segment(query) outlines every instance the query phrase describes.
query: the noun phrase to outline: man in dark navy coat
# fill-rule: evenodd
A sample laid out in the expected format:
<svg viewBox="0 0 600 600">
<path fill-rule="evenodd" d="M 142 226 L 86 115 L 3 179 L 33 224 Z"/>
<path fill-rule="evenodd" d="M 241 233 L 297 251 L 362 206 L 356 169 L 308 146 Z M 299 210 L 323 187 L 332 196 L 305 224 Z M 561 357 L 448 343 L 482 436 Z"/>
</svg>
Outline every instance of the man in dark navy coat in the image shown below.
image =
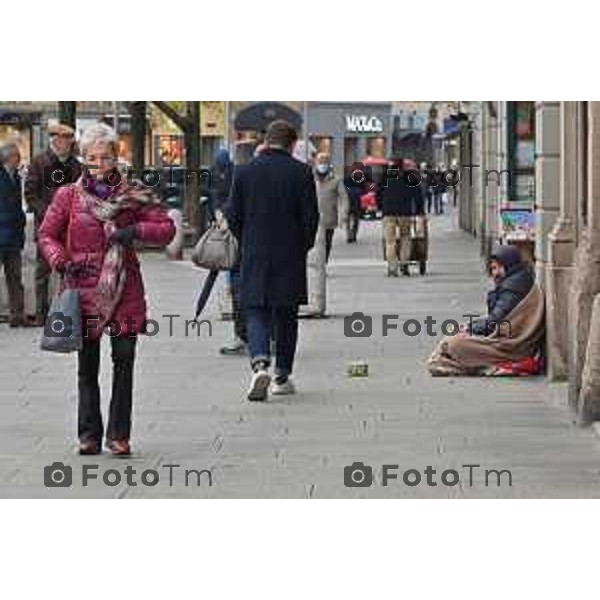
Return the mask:
<svg viewBox="0 0 600 600">
<path fill-rule="evenodd" d="M 248 394 L 248 400 L 265 400 L 272 380 L 268 372 L 270 364 L 270 336 L 274 334 L 276 351 L 273 394 L 290 394 L 295 392 L 291 377 L 298 335 L 298 306 L 307 303 L 306 257 L 315 240 L 319 218 L 317 198 L 314 178 L 310 167 L 291 156 L 298 137 L 293 127 L 285 121 L 277 120 L 270 125 L 266 134 L 266 148 L 249 164 L 236 171 L 228 204 L 225 212 L 230 228 L 240 242 L 241 258 L 241 274 L 240 287 L 241 305 L 247 320 L 249 354 L 254 373 Z"/>
<path fill-rule="evenodd" d="M 26 218 L 22 206 L 21 180 L 18 169 L 21 159 L 19 147 L 12 143 L 0 148 L 0 266 L 4 269 L 10 305 L 10 327 L 26 326 L 27 322 L 24 315 L 24 290 L 22 280 L 22 258 L 21 254 L 24 246 Z"/>
</svg>

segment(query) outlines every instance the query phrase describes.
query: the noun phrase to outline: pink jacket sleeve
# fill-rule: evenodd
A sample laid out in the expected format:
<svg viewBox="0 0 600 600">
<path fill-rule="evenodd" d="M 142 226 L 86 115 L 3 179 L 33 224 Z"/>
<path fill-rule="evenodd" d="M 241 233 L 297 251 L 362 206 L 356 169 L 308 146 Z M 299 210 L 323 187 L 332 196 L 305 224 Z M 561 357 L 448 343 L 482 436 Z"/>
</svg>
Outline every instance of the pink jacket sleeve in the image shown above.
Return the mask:
<svg viewBox="0 0 600 600">
<path fill-rule="evenodd" d="M 70 220 L 71 192 L 70 187 L 61 187 L 56 192 L 50 205 L 47 210 L 44 218 L 38 233 L 38 245 L 40 250 L 50 266 L 54 269 L 64 266 L 66 260 L 65 241 Z"/>
<path fill-rule="evenodd" d="M 137 221 L 135 225 L 136 235 L 137 239 L 144 243 L 160 246 L 166 246 L 171 242 L 175 234 L 175 226 L 172 220 L 161 207 L 153 205 L 142 208 L 137 215 Z"/>
</svg>

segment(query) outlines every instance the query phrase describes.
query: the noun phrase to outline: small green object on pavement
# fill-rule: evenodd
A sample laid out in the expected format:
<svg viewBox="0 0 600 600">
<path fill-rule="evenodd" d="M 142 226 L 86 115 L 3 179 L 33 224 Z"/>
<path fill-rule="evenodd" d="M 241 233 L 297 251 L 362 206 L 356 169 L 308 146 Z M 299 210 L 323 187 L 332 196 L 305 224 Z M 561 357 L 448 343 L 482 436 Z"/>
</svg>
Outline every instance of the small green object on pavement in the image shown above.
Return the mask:
<svg viewBox="0 0 600 600">
<path fill-rule="evenodd" d="M 348 366 L 348 376 L 353 378 L 369 377 L 369 367 L 367 362 L 363 361 L 353 361 Z"/>
</svg>

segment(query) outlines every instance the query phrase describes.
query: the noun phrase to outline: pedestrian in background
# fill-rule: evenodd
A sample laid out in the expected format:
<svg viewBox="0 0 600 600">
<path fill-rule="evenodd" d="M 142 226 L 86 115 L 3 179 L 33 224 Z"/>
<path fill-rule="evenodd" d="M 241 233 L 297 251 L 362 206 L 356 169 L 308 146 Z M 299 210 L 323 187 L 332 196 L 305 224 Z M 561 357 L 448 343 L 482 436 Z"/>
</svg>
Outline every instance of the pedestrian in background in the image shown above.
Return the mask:
<svg viewBox="0 0 600 600">
<path fill-rule="evenodd" d="M 246 319 L 241 306 L 240 293 L 240 262 L 229 272 L 229 281 L 232 304 L 232 315 L 234 326 L 234 333 L 232 341 L 222 346 L 219 352 L 224 355 L 242 355 L 246 353 L 248 341 Z M 257 158 L 266 147 L 265 143 L 261 142 L 255 147 L 253 154 L 253 158 Z M 243 169 L 245 166 L 239 166 L 238 169 Z"/>
<path fill-rule="evenodd" d="M 211 174 L 210 200 L 211 200 L 210 207 L 213 217 L 217 211 L 222 211 L 229 195 L 233 177 L 234 164 L 231 159 L 229 151 L 225 148 L 220 148 L 215 154 L 214 163 L 210 170 Z"/>
<path fill-rule="evenodd" d="M 233 179 L 234 165 L 227 149 L 221 148 L 216 152 L 214 164 L 211 170 L 211 218 L 219 220 L 223 219 L 223 213 L 225 205 L 229 196 Z M 241 310 L 239 292 L 239 263 L 227 273 L 227 283 L 231 300 L 233 325 L 234 325 L 233 338 L 219 349 L 222 355 L 239 355 L 245 353 L 247 341 L 245 320 Z"/>
<path fill-rule="evenodd" d="M 78 180 L 81 174 L 81 164 L 75 155 L 74 129 L 62 123 L 48 127 L 49 139 L 49 148 L 32 160 L 27 173 L 24 190 L 26 203 L 34 215 L 34 223 L 35 239 L 38 240 L 38 231 L 55 192 L 59 187 L 71 184 Z M 49 309 L 49 281 L 51 270 L 43 255 L 38 249 L 36 257 L 35 278 L 36 306 L 36 326 L 43 326 Z"/>
<path fill-rule="evenodd" d="M 456 207 L 457 205 L 458 191 L 458 187 L 460 184 L 460 169 L 457 159 L 453 159 L 451 166 L 451 170 L 453 171 L 453 176 L 454 178 L 452 188 L 453 206 Z"/>
<path fill-rule="evenodd" d="M 446 197 L 447 189 L 446 181 L 444 179 L 445 168 L 444 165 L 440 165 L 438 170 L 435 174 L 436 179 L 436 183 L 433 189 L 434 203 L 434 208 L 435 214 L 444 214 L 444 201 Z"/>
<path fill-rule="evenodd" d="M 299 135 L 287 121 L 275 120 L 268 128 L 265 141 L 267 147 L 243 169 L 235 172 L 231 195 L 226 211 L 228 225 L 241 244 L 241 274 L 240 289 L 242 308 L 247 318 L 249 355 L 253 373 L 247 396 L 250 401 L 266 400 L 271 382 L 269 371 L 271 362 L 270 337 L 274 332 L 276 353 L 272 394 L 292 394 L 296 390 L 291 379 L 298 337 L 298 306 L 307 302 L 306 257 L 315 240 L 319 219 L 318 205 L 314 177 L 311 167 L 291 157 Z"/>
<path fill-rule="evenodd" d="M 335 230 L 338 226 L 347 227 L 349 208 L 349 198 L 343 180 L 334 173 L 329 154 L 323 152 L 317 154 L 315 164 L 316 187 L 318 200 L 320 218 L 319 223 L 319 232 L 323 232 L 325 244 L 325 263 L 329 262 Z"/>
<path fill-rule="evenodd" d="M 326 287 L 327 271 L 326 266 L 331 253 L 335 229 L 339 226 L 347 227 L 349 207 L 349 198 L 342 179 L 333 172 L 329 154 L 324 152 L 316 154 L 314 169 L 319 211 L 319 224 L 315 244 L 308 257 L 309 276 L 308 281 L 309 305 L 305 315 L 312 317 L 324 317 L 326 310 Z"/>
<path fill-rule="evenodd" d="M 385 255 L 388 265 L 387 273 L 388 277 L 397 277 L 399 265 L 403 275 L 409 276 L 409 263 L 411 251 L 411 235 L 414 218 L 422 204 L 420 185 L 409 185 L 403 166 L 403 158 L 391 158 L 388 166 L 389 172 L 396 172 L 398 176 L 388 177 L 387 183 L 382 192 L 383 232 L 385 251 Z"/>
<path fill-rule="evenodd" d="M 426 163 L 421 163 L 421 183 L 420 187 L 427 214 L 431 214 L 433 203 L 433 187 L 435 180 L 435 175 L 432 171 L 430 165 Z"/>
<path fill-rule="evenodd" d="M 24 247 L 26 218 L 22 206 L 22 189 L 19 171 L 21 160 L 20 149 L 16 143 L 10 143 L 0 149 L 0 265 L 3 266 L 9 300 L 10 312 L 9 324 L 11 328 L 26 326 L 28 322 L 24 312 L 24 289 L 22 279 L 22 251 Z"/>
<path fill-rule="evenodd" d="M 134 366 L 138 333 L 144 333 L 146 317 L 145 292 L 139 263 L 133 244 L 135 240 L 155 246 L 166 246 L 175 234 L 174 224 L 160 205 L 160 201 L 152 189 L 137 181 L 130 185 L 123 176 L 117 186 L 102 182 L 101 174 L 116 172 L 117 152 L 117 137 L 113 129 L 99 122 L 84 131 L 80 142 L 86 170 L 73 186 L 59 188 L 47 210 L 39 231 L 39 247 L 49 265 L 64 276 L 65 286 L 79 290 L 82 316 L 83 346 L 78 355 L 78 423 L 79 453 L 84 454 L 98 454 L 105 434 L 107 447 L 113 455 L 129 455 L 130 443 Z M 102 333 L 109 322 L 113 368 L 112 393 L 107 427 L 105 432 L 100 407 L 99 373 Z"/>
<path fill-rule="evenodd" d="M 349 200 L 347 225 L 346 230 L 346 239 L 347 243 L 356 243 L 360 222 L 360 217 L 361 213 L 360 206 L 360 198 L 363 192 L 363 188 L 352 181 L 351 175 L 349 175 L 344 179 L 344 184 L 346 188 Z"/>
</svg>

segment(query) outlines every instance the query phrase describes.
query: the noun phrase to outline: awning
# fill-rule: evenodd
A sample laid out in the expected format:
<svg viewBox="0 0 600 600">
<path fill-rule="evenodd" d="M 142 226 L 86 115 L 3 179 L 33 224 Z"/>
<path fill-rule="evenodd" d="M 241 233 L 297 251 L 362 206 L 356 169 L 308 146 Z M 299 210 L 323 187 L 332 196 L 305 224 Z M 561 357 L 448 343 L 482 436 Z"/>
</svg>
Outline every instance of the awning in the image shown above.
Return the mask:
<svg viewBox="0 0 600 600">
<path fill-rule="evenodd" d="M 399 132 L 395 135 L 394 140 L 394 147 L 403 149 L 420 147 L 423 142 L 423 135 L 421 131 L 406 131 L 402 132 Z"/>
<path fill-rule="evenodd" d="M 251 105 L 240 111 L 235 118 L 234 122 L 234 126 L 237 131 L 251 131 L 264 132 L 272 121 L 282 119 L 288 122 L 295 128 L 300 129 L 303 121 L 301 115 L 286 105 L 278 102 L 260 102 Z"/>
<path fill-rule="evenodd" d="M 9 108 L 5 109 L 0 109 L 0 124 L 21 125 L 27 125 L 38 124 L 41 122 L 42 114 L 40 111 L 27 108 Z"/>
</svg>

